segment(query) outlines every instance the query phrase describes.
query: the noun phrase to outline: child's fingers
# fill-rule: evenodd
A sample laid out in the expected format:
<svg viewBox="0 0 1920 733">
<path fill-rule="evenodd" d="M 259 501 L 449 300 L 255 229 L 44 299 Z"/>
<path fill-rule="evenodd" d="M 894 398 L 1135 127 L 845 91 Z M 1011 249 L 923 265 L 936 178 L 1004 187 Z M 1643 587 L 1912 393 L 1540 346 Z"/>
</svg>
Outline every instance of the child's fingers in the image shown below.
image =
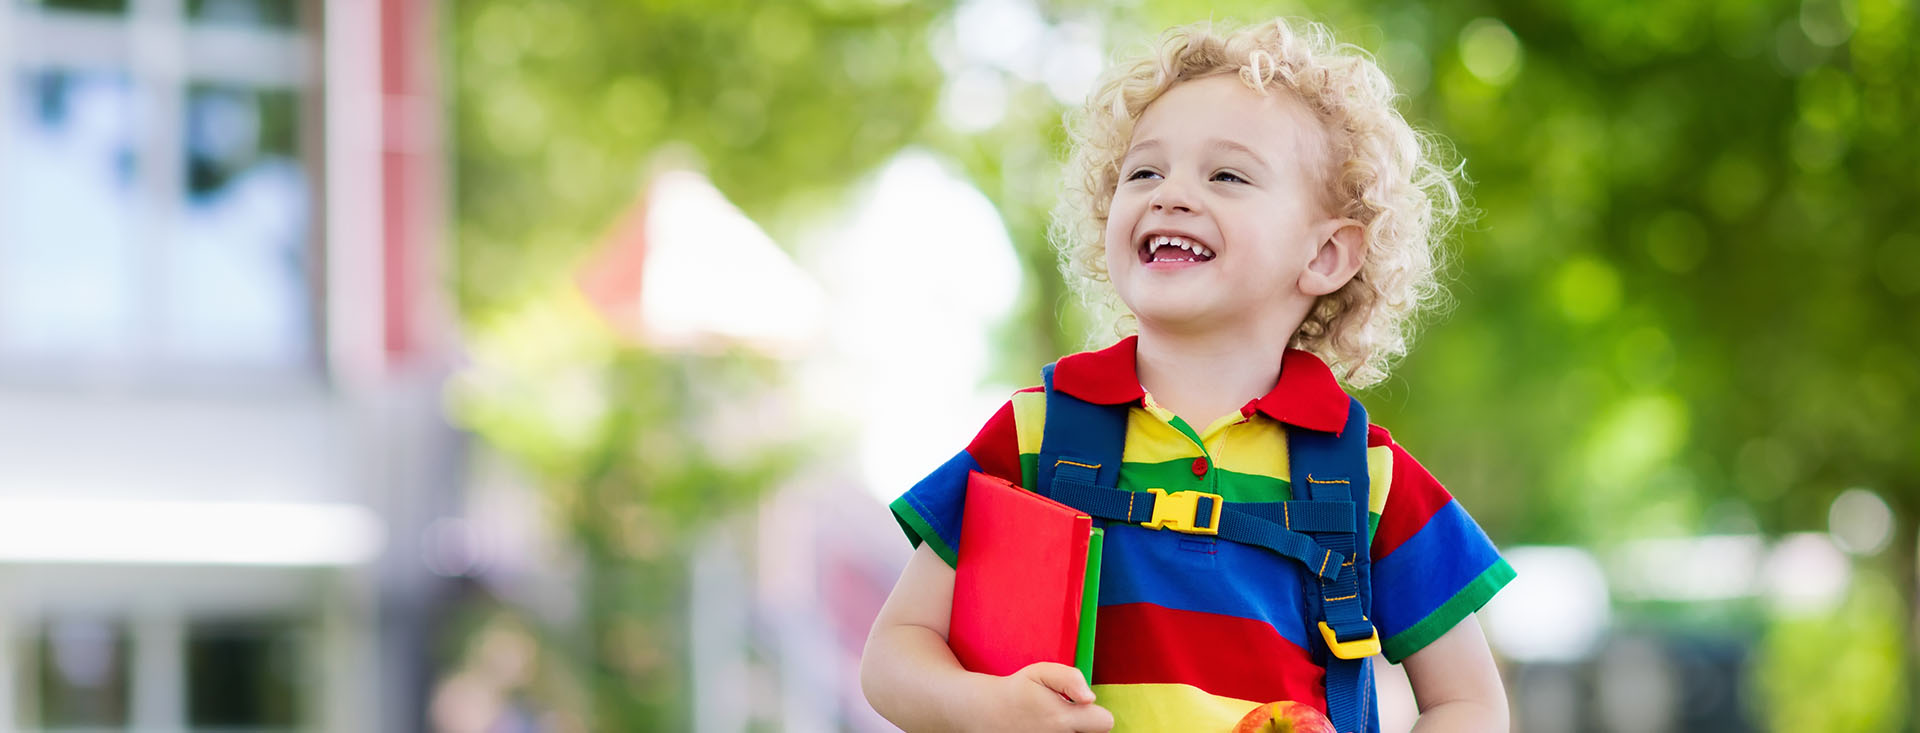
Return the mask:
<svg viewBox="0 0 1920 733">
<path fill-rule="evenodd" d="M 1087 704 L 1075 705 L 1069 712 L 1069 726 L 1078 733 L 1106 733 L 1114 727 L 1114 719 L 1110 711 L 1098 705 Z"/>
<path fill-rule="evenodd" d="M 1046 662 L 1038 662 L 1023 668 L 1018 674 L 1038 682 L 1074 703 L 1090 703 L 1094 701 L 1094 695 L 1081 673 L 1075 668 L 1056 663 Z"/>
</svg>

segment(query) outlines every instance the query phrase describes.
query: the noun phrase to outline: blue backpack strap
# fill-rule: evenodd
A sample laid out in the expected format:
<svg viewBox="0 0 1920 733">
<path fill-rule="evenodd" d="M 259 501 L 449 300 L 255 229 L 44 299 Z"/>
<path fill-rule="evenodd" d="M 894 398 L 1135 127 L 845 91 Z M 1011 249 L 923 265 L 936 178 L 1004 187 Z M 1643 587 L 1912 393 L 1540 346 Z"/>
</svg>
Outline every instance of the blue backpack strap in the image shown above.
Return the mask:
<svg viewBox="0 0 1920 733">
<path fill-rule="evenodd" d="M 1351 402 L 1347 424 L 1338 435 L 1295 428 L 1287 430 L 1294 501 L 1262 503 L 1226 503 L 1207 493 L 1180 502 L 1182 517 L 1168 525 L 1186 525 L 1182 531 L 1209 530 L 1223 539 L 1260 546 L 1300 561 L 1318 582 L 1321 593 L 1309 593 L 1311 618 L 1323 619 L 1324 641 L 1313 645 L 1317 657 L 1324 657 L 1329 716 L 1341 733 L 1378 733 L 1368 658 L 1345 659 L 1338 654 L 1370 649 L 1377 654 L 1379 640 L 1370 622 L 1370 559 L 1364 543 L 1368 526 L 1367 415 L 1357 400 Z M 1156 508 L 1171 495 L 1117 489 L 1127 425 L 1127 405 L 1095 405 L 1053 389 L 1054 364 L 1042 368 L 1046 397 L 1046 417 L 1033 490 L 1105 520 L 1142 523 L 1159 519 Z"/>
<path fill-rule="evenodd" d="M 1378 729 L 1368 656 L 1379 649 L 1378 633 L 1370 621 L 1371 601 L 1370 553 L 1368 548 L 1369 476 L 1367 461 L 1367 415 L 1358 400 L 1351 400 L 1346 424 L 1337 435 L 1291 426 L 1287 429 L 1290 472 L 1294 496 L 1316 502 L 1343 502 L 1351 509 L 1347 525 L 1336 530 L 1308 532 L 1323 546 L 1348 558 L 1349 570 L 1330 579 L 1322 574 L 1318 594 L 1311 594 L 1310 608 L 1320 620 L 1318 643 L 1313 644 L 1315 655 L 1325 659 L 1329 717 L 1341 733 L 1375 733 Z"/>
<path fill-rule="evenodd" d="M 1104 488 L 1117 492 L 1127 421 L 1127 407 L 1096 405 L 1060 392 L 1053 388 L 1054 363 L 1042 368 L 1043 383 L 1046 390 L 1046 414 L 1041 447 L 1037 463 L 1035 492 L 1054 498 L 1062 482 L 1072 489 Z M 1061 501 L 1098 516 L 1102 514 L 1074 501 Z"/>
</svg>

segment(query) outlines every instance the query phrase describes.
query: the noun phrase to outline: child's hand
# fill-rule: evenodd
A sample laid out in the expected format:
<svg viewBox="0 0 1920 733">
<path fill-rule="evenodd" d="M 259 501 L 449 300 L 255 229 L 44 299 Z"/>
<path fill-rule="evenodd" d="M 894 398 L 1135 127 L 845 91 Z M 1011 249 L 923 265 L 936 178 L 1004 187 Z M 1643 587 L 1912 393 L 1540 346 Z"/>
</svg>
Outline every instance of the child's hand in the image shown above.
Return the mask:
<svg viewBox="0 0 1920 733">
<path fill-rule="evenodd" d="M 1037 662 L 1005 677 L 992 678 L 971 727 L 985 731 L 1063 731 L 1077 733 L 1104 733 L 1114 726 L 1111 712 L 1093 703 L 1094 695 L 1079 671 L 1073 667 L 1051 662 Z"/>
</svg>

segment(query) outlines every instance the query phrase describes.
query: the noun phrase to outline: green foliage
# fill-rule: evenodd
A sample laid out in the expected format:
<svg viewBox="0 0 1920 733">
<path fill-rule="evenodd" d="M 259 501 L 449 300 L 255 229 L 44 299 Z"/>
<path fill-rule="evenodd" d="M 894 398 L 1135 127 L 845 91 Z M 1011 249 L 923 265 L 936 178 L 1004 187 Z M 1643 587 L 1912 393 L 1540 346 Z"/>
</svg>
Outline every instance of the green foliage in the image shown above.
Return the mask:
<svg viewBox="0 0 1920 733">
<path fill-rule="evenodd" d="M 663 144 L 685 145 L 709 165 L 708 176 L 748 213 L 764 220 L 797 196 L 835 191 L 881 162 L 919 133 L 939 86 L 937 69 L 925 48 L 927 24 L 941 11 L 941 4 L 822 0 L 812 3 L 653 0 L 594 0 L 560 3 L 531 0 L 472 0 L 450 4 L 458 206 L 462 223 L 456 289 L 464 309 L 474 314 L 510 302 L 559 278 L 634 197 L 647 162 Z"/>
<path fill-rule="evenodd" d="M 483 322 L 470 343 L 474 362 L 449 388 L 453 416 L 532 474 L 547 496 L 548 522 L 562 529 L 580 555 L 581 617 L 575 625 L 548 628 L 503 608 L 509 626 L 531 625 L 546 670 L 531 686 L 544 707 L 560 710 L 596 729 L 686 729 L 686 553 L 700 529 L 744 509 L 796 465 L 805 446 L 756 425 L 756 417 L 785 385 L 773 365 L 751 355 L 675 355 L 650 353 L 618 342 L 583 300 L 565 290 L 548 298 L 531 300 Z"/>
<path fill-rule="evenodd" d="M 1767 631 L 1760 645 L 1759 701 L 1775 731 L 1880 731 L 1894 729 L 1903 722 L 1899 703 L 1906 689 L 1900 644 L 1892 642 L 1903 635 L 1898 623 L 1902 603 L 1894 584 L 1878 571 L 1859 574 L 1844 602 L 1834 609 L 1778 619 Z"/>
<path fill-rule="evenodd" d="M 641 190 L 643 174 L 664 148 L 697 165 L 735 202 L 762 222 L 816 206 L 919 135 L 940 84 L 925 32 L 941 4 L 824 0 L 807 3 L 617 0 L 556 3 L 531 0 L 475 0 L 447 4 L 459 227 L 454 288 L 470 331 L 475 364 L 458 378 L 451 395 L 457 418 L 527 471 L 546 493 L 549 518 L 580 552 L 581 617 L 560 628 L 528 619 L 497 622 L 533 627 L 543 670 L 526 692 L 572 726 L 598 730 L 676 730 L 689 728 L 685 555 L 697 529 L 744 508 L 793 467 L 804 450 L 751 430 L 754 419 L 728 419 L 777 392 L 785 375 L 762 359 L 742 354 L 713 357 L 651 353 L 618 343 L 570 288 L 572 272 Z"/>
<path fill-rule="evenodd" d="M 1911 10 L 1884 3 L 1849 6 L 1774 2 L 1711 5 L 1650 3 L 1500 4 L 1432 20 L 1433 93 L 1415 98 L 1411 112 L 1455 141 L 1477 183 L 1478 227 L 1460 238 L 1454 288 L 1459 304 L 1382 392 L 1407 396 L 1407 408 L 1387 413 L 1497 535 L 1520 541 L 1610 540 L 1632 535 L 1685 533 L 1719 520 L 1708 507 L 1742 506 L 1766 530 L 1824 529 L 1825 507 L 1840 490 L 1862 484 L 1888 496 L 1903 517 L 1916 508 L 1919 433 L 1898 411 L 1920 385 L 1915 330 L 1896 325 L 1916 294 L 1903 273 L 1880 265 L 1915 234 L 1900 210 L 1916 194 L 1915 147 L 1892 120 L 1912 118 L 1916 99 L 1890 80 L 1916 70 L 1916 56 L 1886 38 L 1910 35 Z M 1516 72 L 1485 79 L 1471 68 L 1471 35 L 1449 36 L 1474 22 L 1469 14 L 1501 18 L 1517 40 Z"/>
<path fill-rule="evenodd" d="M 624 481 L 629 457 L 697 474 L 698 466 L 674 459 L 697 440 L 671 432 L 636 443 L 632 437 L 665 424 L 682 426 L 701 410 L 694 397 L 741 384 L 770 385 L 772 370 L 737 374 L 752 358 L 691 362 L 645 354 L 616 343 L 582 302 L 562 294 L 578 264 L 640 190 L 645 167 L 663 147 L 682 146 L 732 200 L 752 214 L 767 216 L 784 205 L 830 194 L 885 159 L 919 133 L 938 86 L 938 73 L 925 48 L 926 26 L 942 10 L 939 4 L 826 0 L 806 3 L 700 2 L 614 0 L 568 3 L 479 0 L 449 4 L 459 237 L 455 285 L 481 366 L 462 377 L 470 399 L 461 404 L 464 421 L 563 493 L 591 480 Z M 651 497 L 653 505 L 676 515 L 690 508 Z"/>
</svg>

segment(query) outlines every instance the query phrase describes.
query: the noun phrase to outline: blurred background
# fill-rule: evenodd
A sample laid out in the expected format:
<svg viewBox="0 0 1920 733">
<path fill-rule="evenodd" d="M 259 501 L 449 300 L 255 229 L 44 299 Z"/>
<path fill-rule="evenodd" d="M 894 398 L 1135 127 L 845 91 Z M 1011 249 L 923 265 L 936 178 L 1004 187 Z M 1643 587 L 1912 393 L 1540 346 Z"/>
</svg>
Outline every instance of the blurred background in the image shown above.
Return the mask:
<svg viewBox="0 0 1920 733">
<path fill-rule="evenodd" d="M 1522 731 L 1914 730 L 1916 511 L 1920 511 L 1920 327 L 1919 141 L 1920 26 L 1911 0 L 1185 2 L 814 0 L 0 0 L 0 730 L 359 731 L 888 730 L 858 692 L 856 663 L 868 626 L 909 552 L 884 503 L 949 456 L 1045 361 L 1107 341 L 1065 292 L 1043 233 L 1060 184 L 1061 119 L 1109 59 L 1179 22 L 1309 15 L 1374 55 L 1403 89 L 1408 118 L 1448 139 L 1471 180 L 1475 217 L 1450 244 L 1452 306 L 1431 317 L 1393 379 L 1364 393 L 1374 415 L 1459 496 L 1521 573 L 1483 613 Z M 1403 675 L 1382 670 L 1385 727 L 1404 731 L 1414 715 Z"/>
</svg>

